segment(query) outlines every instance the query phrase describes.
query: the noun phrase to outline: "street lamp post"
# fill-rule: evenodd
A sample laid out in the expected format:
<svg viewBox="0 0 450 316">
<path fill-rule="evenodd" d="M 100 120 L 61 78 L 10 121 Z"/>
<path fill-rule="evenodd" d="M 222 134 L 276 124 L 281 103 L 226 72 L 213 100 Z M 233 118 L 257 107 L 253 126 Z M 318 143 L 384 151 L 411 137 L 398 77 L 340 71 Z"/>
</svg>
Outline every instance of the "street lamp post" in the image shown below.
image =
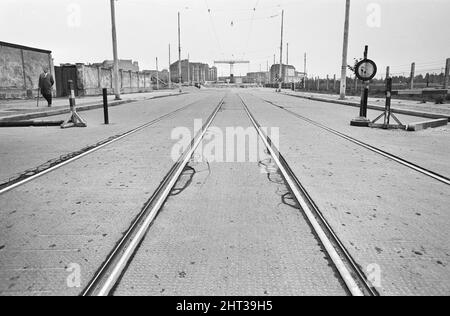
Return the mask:
<svg viewBox="0 0 450 316">
<path fill-rule="evenodd" d="M 343 100 L 346 98 L 346 89 L 347 73 L 347 69 L 348 48 L 349 32 L 350 8 L 350 0 L 346 0 L 345 24 L 344 29 L 344 38 L 343 47 L 342 66 L 341 74 L 340 91 L 340 99 Z"/>
</svg>

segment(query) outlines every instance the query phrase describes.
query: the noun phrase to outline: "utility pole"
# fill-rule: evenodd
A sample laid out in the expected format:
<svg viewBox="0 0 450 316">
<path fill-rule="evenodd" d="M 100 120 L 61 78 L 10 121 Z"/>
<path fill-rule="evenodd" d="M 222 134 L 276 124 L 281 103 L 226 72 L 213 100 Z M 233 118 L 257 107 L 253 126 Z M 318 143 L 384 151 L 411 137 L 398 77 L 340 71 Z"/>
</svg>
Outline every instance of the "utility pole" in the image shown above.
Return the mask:
<svg viewBox="0 0 450 316">
<path fill-rule="evenodd" d="M 114 63 L 114 81 L 115 99 L 117 100 L 121 100 L 119 77 L 120 76 L 119 71 L 119 61 L 118 57 L 117 40 L 116 22 L 115 13 L 115 0 L 110 0 L 111 6 L 111 10 L 112 32 L 113 51 Z"/>
<path fill-rule="evenodd" d="M 280 55 L 280 60 L 279 79 L 279 85 L 278 92 L 281 92 L 282 88 L 282 77 L 283 55 L 283 47 L 284 25 L 284 9 L 282 12 L 281 31 L 281 36 Z"/>
<path fill-rule="evenodd" d="M 304 58 L 304 72 L 306 78 L 307 76 L 307 54 L 305 51 Z"/>
<path fill-rule="evenodd" d="M 289 65 L 289 43 L 287 43 L 287 59 L 286 64 Z"/>
<path fill-rule="evenodd" d="M 411 66 L 410 83 L 410 89 L 413 90 L 414 88 L 415 71 L 415 68 L 416 64 L 414 63 L 412 63 Z"/>
<path fill-rule="evenodd" d="M 156 80 L 157 82 L 156 89 L 159 90 L 159 68 L 158 61 L 158 57 L 156 57 Z"/>
<path fill-rule="evenodd" d="M 171 81 L 172 83 L 171 76 L 171 46 L 169 43 L 169 69 L 168 69 L 169 71 L 168 86 L 170 90 L 172 87 Z"/>
<path fill-rule="evenodd" d="M 349 40 L 350 8 L 350 0 L 346 0 L 346 10 L 345 17 L 344 36 L 343 49 L 342 66 L 341 76 L 340 89 L 340 99 L 343 100 L 346 98 L 346 86 L 347 76 L 347 72 L 348 44 Z"/>
<path fill-rule="evenodd" d="M 178 69 L 179 87 L 179 91 L 181 94 L 182 90 L 182 81 L 181 62 L 181 37 L 180 12 L 178 12 L 178 34 L 179 58 Z"/>
<path fill-rule="evenodd" d="M 307 82 L 308 78 L 307 71 L 307 54 L 305 51 L 304 58 L 304 88 L 306 92 L 307 86 Z"/>
<path fill-rule="evenodd" d="M 190 54 L 188 54 L 188 59 L 187 63 L 188 69 L 188 84 L 190 87 L 191 83 L 190 70 Z"/>
</svg>

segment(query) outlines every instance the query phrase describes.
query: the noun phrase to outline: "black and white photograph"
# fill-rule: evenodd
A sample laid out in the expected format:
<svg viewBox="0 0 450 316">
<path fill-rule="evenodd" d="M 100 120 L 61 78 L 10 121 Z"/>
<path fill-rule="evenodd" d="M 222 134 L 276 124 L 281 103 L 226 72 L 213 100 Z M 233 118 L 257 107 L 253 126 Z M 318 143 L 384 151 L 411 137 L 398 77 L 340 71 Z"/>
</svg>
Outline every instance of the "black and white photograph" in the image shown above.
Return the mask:
<svg viewBox="0 0 450 316">
<path fill-rule="evenodd" d="M 284 310 L 297 307 L 299 297 L 350 296 L 450 296 L 450 0 L 0 0 L 0 296 L 145 296 L 164 312 L 204 314 L 234 312 L 289 313 Z"/>
</svg>

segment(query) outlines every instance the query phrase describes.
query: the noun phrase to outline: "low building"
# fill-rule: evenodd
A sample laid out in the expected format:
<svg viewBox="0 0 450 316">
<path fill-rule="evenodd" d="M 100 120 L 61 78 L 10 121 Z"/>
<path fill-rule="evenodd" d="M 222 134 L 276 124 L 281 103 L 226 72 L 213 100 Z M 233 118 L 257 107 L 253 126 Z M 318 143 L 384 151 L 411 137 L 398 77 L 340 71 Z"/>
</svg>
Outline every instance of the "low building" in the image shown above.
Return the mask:
<svg viewBox="0 0 450 316">
<path fill-rule="evenodd" d="M 282 68 L 282 74 L 281 81 L 284 83 L 298 83 L 302 81 L 305 76 L 303 73 L 297 72 L 294 66 L 290 65 L 284 65 L 283 63 Z M 273 83 L 277 83 L 279 82 L 280 72 L 280 66 L 279 64 L 275 64 L 271 66 L 270 75 L 270 82 Z"/>
<path fill-rule="evenodd" d="M 187 60 L 181 60 L 181 77 L 182 83 L 190 83 L 188 84 L 197 83 L 204 83 L 208 81 L 217 81 L 217 68 L 215 67 L 210 68 L 208 64 L 203 63 L 191 62 Z M 179 62 L 177 61 L 170 66 L 170 70 L 171 74 L 172 82 L 179 83 Z"/>
<path fill-rule="evenodd" d="M 246 83 L 253 84 L 262 84 L 264 85 L 269 83 L 269 73 L 267 72 L 249 72 L 251 73 L 247 73 L 247 76 Z"/>
<path fill-rule="evenodd" d="M 50 73 L 54 75 L 55 73 L 51 51 L 8 43 L 0 42 L 0 99 L 35 98 L 38 94 L 39 75 L 43 72 L 43 67 L 48 68 Z M 55 94 L 57 89 L 54 88 Z"/>
<path fill-rule="evenodd" d="M 140 71 L 139 64 L 138 62 L 131 60 L 119 60 L 119 69 L 123 70 L 124 71 L 129 71 L 138 72 Z M 93 66 L 100 67 L 108 69 L 110 69 L 114 68 L 114 61 L 112 60 L 106 60 L 101 63 L 97 63 L 93 64 Z"/>
<path fill-rule="evenodd" d="M 80 63 L 76 64 L 64 64 L 58 67 L 55 67 L 58 96 L 68 96 L 68 80 L 74 81 L 75 95 L 80 96 L 101 95 L 104 88 L 108 89 L 109 94 L 115 93 L 114 88 L 115 73 L 112 68 L 107 68 L 96 65 L 87 65 Z M 119 80 L 121 93 L 128 93 L 151 92 L 154 88 L 154 84 L 151 73 L 128 70 L 119 69 Z"/>
</svg>

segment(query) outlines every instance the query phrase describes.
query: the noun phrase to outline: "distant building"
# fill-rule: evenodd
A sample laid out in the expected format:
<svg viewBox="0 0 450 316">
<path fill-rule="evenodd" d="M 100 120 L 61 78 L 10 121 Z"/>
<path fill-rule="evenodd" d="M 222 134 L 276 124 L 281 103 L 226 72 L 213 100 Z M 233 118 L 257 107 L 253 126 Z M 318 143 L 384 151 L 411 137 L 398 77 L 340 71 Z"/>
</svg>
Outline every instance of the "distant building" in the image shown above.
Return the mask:
<svg viewBox="0 0 450 316">
<path fill-rule="evenodd" d="M 161 71 L 153 70 L 144 70 L 143 73 L 147 75 L 150 75 L 154 84 L 156 84 L 156 80 L 159 79 L 159 82 L 165 84 L 163 83 L 168 84 L 169 72 L 167 69 L 165 69 Z"/>
<path fill-rule="evenodd" d="M 268 84 L 269 82 L 269 73 L 267 72 L 249 72 L 251 73 L 247 73 L 246 83 L 253 84 Z"/>
<path fill-rule="evenodd" d="M 181 71 L 182 83 L 204 83 L 208 81 L 217 81 L 217 68 L 215 67 L 210 68 L 208 64 L 191 62 L 187 60 L 181 60 Z M 172 79 L 172 82 L 179 83 L 179 68 L 179 62 L 177 61 L 170 66 L 170 70 Z"/>
<path fill-rule="evenodd" d="M 298 72 L 296 70 L 294 66 L 290 65 L 284 65 L 283 63 L 282 68 L 282 76 L 281 81 L 284 83 L 297 83 L 302 81 L 305 76 L 304 73 Z M 271 83 L 275 83 L 279 82 L 280 70 L 280 65 L 278 64 L 274 64 L 276 65 L 272 65 L 270 72 L 270 79 Z"/>
</svg>

